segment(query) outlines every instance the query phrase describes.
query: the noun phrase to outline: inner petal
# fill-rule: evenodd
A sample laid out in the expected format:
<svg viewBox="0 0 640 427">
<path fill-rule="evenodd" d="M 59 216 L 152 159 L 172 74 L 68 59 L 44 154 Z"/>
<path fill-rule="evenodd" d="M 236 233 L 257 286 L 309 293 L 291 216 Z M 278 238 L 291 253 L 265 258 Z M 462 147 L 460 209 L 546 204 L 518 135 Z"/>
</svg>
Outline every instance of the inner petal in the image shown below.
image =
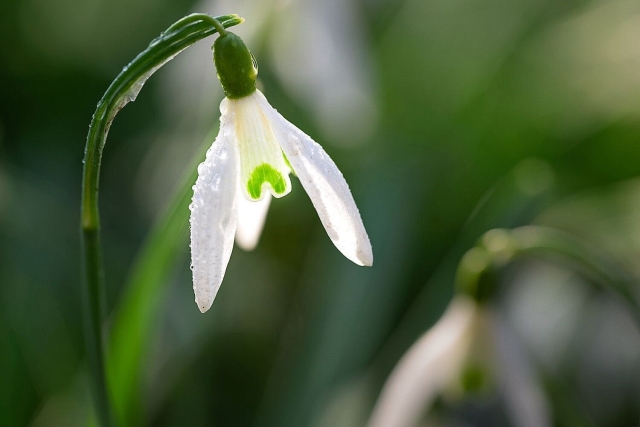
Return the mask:
<svg viewBox="0 0 640 427">
<path fill-rule="evenodd" d="M 261 200 L 264 196 L 264 190 L 268 190 L 274 197 L 281 197 L 289 193 L 291 188 L 289 176 L 290 169 L 287 165 L 280 147 L 276 139 L 270 122 L 252 95 L 239 99 L 229 100 L 235 104 L 236 118 L 236 137 L 239 149 L 240 159 L 240 179 L 242 191 L 248 200 Z"/>
</svg>

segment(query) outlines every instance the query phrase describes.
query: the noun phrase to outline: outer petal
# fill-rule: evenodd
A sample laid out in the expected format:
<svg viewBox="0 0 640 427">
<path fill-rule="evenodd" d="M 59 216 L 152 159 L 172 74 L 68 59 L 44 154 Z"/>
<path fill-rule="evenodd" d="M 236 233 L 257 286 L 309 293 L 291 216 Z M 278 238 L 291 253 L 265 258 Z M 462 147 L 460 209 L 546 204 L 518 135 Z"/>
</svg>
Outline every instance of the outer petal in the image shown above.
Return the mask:
<svg viewBox="0 0 640 427">
<path fill-rule="evenodd" d="M 221 284 L 232 251 L 237 222 L 237 150 L 235 146 L 233 130 L 234 117 L 228 113 L 226 98 L 221 105 L 221 127 L 218 136 L 207 153 L 206 159 L 198 168 L 198 178 L 194 187 L 194 195 L 190 206 L 191 214 L 191 246 L 193 282 L 196 302 L 202 313 L 206 312 L 211 306 Z"/>
<path fill-rule="evenodd" d="M 478 310 L 475 302 L 466 297 L 459 296 L 454 298 L 445 312 L 438 322 L 413 344 L 400 360 L 388 378 L 381 392 L 368 423 L 368 427 L 410 427 L 418 425 L 421 417 L 448 383 L 454 380 L 461 370 L 470 345 L 473 326 Z"/>
<path fill-rule="evenodd" d="M 266 192 L 262 200 L 256 201 L 250 201 L 243 197 L 238 197 L 238 223 L 235 238 L 236 244 L 245 251 L 251 251 L 257 246 L 266 218 L 272 197 L 270 193 Z"/>
<path fill-rule="evenodd" d="M 252 96 L 256 97 L 260 103 L 263 110 L 270 120 L 279 143 L 294 171 L 311 199 L 328 234 L 336 247 L 349 259 L 358 265 L 371 266 L 373 262 L 372 248 L 367 234 L 349 188 L 342 174 L 323 148 L 303 132 L 285 119 L 269 104 L 264 96 L 260 91 L 256 91 Z"/>
<path fill-rule="evenodd" d="M 522 345 L 514 335 L 507 322 L 497 315 L 494 321 L 495 332 L 494 337 L 497 354 L 495 371 L 498 375 L 498 379 L 506 406 L 506 410 L 511 419 L 513 425 L 519 427 L 548 427 L 552 425 L 548 402 L 547 402 L 540 383 L 537 379 L 531 361 L 527 356 Z"/>
</svg>

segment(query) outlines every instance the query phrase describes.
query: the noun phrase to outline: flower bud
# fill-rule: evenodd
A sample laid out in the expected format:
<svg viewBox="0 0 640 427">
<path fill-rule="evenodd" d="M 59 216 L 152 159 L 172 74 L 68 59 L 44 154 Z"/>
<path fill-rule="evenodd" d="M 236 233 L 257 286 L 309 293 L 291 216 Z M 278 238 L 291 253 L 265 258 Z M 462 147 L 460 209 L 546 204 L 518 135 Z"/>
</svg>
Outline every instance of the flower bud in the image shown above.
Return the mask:
<svg viewBox="0 0 640 427">
<path fill-rule="evenodd" d="M 230 32 L 226 32 L 227 33 L 217 38 L 213 45 L 214 61 L 217 71 L 217 75 L 224 90 L 226 96 L 231 99 L 241 98 L 252 94 L 256 89 L 256 79 L 258 71 L 255 59 L 240 37 Z"/>
</svg>

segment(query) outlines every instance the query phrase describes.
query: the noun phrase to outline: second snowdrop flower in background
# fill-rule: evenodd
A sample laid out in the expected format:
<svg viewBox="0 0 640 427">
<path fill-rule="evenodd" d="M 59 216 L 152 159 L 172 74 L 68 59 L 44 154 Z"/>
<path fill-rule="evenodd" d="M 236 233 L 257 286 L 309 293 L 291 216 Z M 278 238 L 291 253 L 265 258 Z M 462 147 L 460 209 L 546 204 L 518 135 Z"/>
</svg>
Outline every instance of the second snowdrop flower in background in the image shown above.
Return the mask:
<svg viewBox="0 0 640 427">
<path fill-rule="evenodd" d="M 249 249 L 255 247 L 271 196 L 280 198 L 291 191 L 290 173 L 294 172 L 311 199 L 330 238 L 338 249 L 349 259 L 358 265 L 371 266 L 373 261 L 372 249 L 358 210 L 344 177 L 322 147 L 279 114 L 256 87 L 257 68 L 255 60 L 240 38 L 227 31 L 214 42 L 214 60 L 219 78 L 226 95 L 221 104 L 220 132 L 199 168 L 191 206 L 191 248 L 194 292 L 197 305 L 203 313 L 210 308 L 222 281 L 233 248 L 234 236 L 239 246 Z M 254 218 L 253 222 L 246 223 L 244 218 Z"/>
</svg>

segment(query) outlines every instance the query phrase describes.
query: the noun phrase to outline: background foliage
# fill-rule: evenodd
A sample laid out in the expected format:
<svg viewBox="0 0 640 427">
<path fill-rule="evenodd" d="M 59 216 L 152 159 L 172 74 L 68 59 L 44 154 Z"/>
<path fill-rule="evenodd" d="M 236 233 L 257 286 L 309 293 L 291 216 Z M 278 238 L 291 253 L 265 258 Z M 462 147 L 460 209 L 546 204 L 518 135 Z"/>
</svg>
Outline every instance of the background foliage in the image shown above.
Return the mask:
<svg viewBox="0 0 640 427">
<path fill-rule="evenodd" d="M 214 39 L 204 40 L 161 69 L 114 122 L 104 156 L 101 201 L 109 313 L 119 313 L 132 282 L 159 279 L 136 301 L 161 301 L 144 337 L 147 347 L 140 367 L 141 391 L 131 402 L 134 411 L 151 426 L 323 426 L 363 424 L 388 373 L 408 347 L 441 315 L 453 292 L 453 277 L 459 259 L 487 229 L 536 223 L 574 233 L 614 257 L 637 278 L 640 274 L 640 78 L 640 4 L 631 0 L 452 0 L 301 0 L 189 1 L 19 0 L 0 4 L 0 372 L 0 426 L 85 426 L 90 409 L 83 353 L 80 298 L 79 209 L 81 165 L 87 128 L 96 104 L 115 75 L 160 32 L 186 13 L 241 14 L 247 21 L 236 29 L 259 59 L 261 87 L 275 108 L 322 144 L 343 171 L 353 191 L 375 250 L 374 268 L 364 269 L 351 264 L 332 246 L 300 184 L 295 180 L 291 195 L 272 204 L 260 246 L 249 254 L 235 248 L 223 285 L 210 312 L 201 316 L 192 299 L 186 230 L 175 223 L 169 233 L 181 248 L 175 256 L 160 240 L 146 245 L 157 249 L 155 261 L 131 273 L 145 238 L 170 203 L 191 163 L 216 132 L 221 96 L 209 48 Z M 499 305 L 525 345 L 542 380 L 558 426 L 636 426 L 640 409 L 640 333 L 617 298 L 595 290 L 563 265 L 528 259 L 507 269 Z M 468 397 L 454 409 L 452 425 L 507 425 L 499 397 L 490 393 Z M 125 340 L 119 344 L 125 353 L 138 351 Z"/>
</svg>

